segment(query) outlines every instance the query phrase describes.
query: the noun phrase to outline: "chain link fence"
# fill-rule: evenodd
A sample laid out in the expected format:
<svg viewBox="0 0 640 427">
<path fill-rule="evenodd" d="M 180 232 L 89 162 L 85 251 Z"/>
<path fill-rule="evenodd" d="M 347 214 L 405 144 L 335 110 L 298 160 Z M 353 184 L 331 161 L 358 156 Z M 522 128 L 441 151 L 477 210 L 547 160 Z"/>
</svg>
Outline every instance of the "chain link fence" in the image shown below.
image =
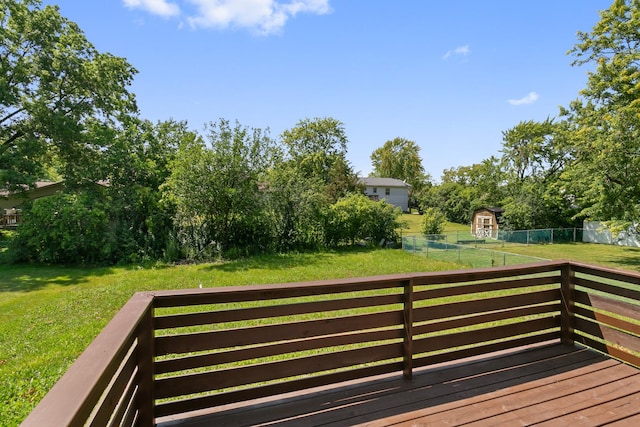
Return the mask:
<svg viewBox="0 0 640 427">
<path fill-rule="evenodd" d="M 402 245 L 404 250 L 432 259 L 461 264 L 474 268 L 503 266 L 523 264 L 544 261 L 548 261 L 548 259 L 510 253 L 487 248 L 486 240 L 472 236 L 468 239 L 464 239 L 458 234 L 455 239 L 449 235 L 427 236 L 406 236 L 402 238 Z M 458 243 L 450 243 L 448 240 L 455 240 Z M 492 244 L 500 243 L 496 241 Z M 439 236 L 447 236 L 442 238 Z"/>
</svg>

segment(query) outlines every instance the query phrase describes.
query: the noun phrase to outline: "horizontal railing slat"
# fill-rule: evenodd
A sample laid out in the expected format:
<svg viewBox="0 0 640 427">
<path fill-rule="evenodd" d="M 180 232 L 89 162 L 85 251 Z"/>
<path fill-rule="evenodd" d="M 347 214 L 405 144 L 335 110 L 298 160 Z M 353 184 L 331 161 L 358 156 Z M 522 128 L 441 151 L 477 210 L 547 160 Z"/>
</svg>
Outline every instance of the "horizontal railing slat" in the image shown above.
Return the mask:
<svg viewBox="0 0 640 427">
<path fill-rule="evenodd" d="M 582 273 L 590 275 L 594 275 L 604 279 L 614 280 L 630 284 L 640 285 L 640 273 L 631 271 L 622 271 L 600 266 L 594 266 L 576 262 L 571 262 L 571 268 L 577 273 Z"/>
<path fill-rule="evenodd" d="M 479 344 L 484 342 L 522 335 L 559 327 L 560 323 L 559 318 L 549 317 L 511 324 L 497 326 L 480 329 L 434 336 L 424 338 L 414 339 L 413 343 L 414 347 L 414 354 L 418 354 L 455 348 L 475 344 Z"/>
<path fill-rule="evenodd" d="M 137 354 L 134 348 L 129 354 L 117 376 L 115 377 L 111 386 L 102 400 L 90 424 L 92 426 L 97 426 L 106 425 L 116 407 L 117 407 L 127 385 L 137 374 Z"/>
<path fill-rule="evenodd" d="M 558 273 L 561 266 L 568 264 L 563 261 L 551 261 L 546 262 L 513 266 L 506 266 L 498 269 L 494 268 L 463 270 L 448 272 L 440 272 L 425 274 L 421 274 L 413 276 L 415 286 L 427 285 L 450 284 L 468 282 L 473 282 L 484 281 L 537 274 L 550 273 Z"/>
<path fill-rule="evenodd" d="M 445 320 L 414 326 L 413 330 L 414 336 L 441 331 L 466 328 L 485 323 L 509 320 L 520 317 L 531 316 L 536 316 L 548 314 L 559 314 L 560 308 L 560 304 L 548 304 L 542 305 L 516 308 L 469 316 L 460 318 Z"/>
<path fill-rule="evenodd" d="M 402 303 L 402 294 L 394 295 L 366 296 L 357 298 L 341 299 L 334 299 L 327 301 L 299 303 L 252 308 L 229 310 L 214 312 L 190 313 L 156 317 L 155 322 L 156 330 L 171 328 L 251 320 L 332 311 L 397 304 Z"/>
<path fill-rule="evenodd" d="M 440 298 L 446 298 L 465 295 L 469 294 L 494 292 L 515 289 L 555 284 L 559 284 L 560 280 L 560 275 L 549 276 L 526 278 L 521 278 L 509 280 L 483 283 L 476 283 L 443 287 L 418 291 L 414 293 L 414 301 L 429 300 Z"/>
<path fill-rule="evenodd" d="M 247 389 L 196 397 L 190 399 L 162 402 L 156 406 L 156 416 L 160 417 L 213 407 L 226 404 L 260 398 L 290 392 L 363 378 L 397 372 L 402 370 L 402 362 L 391 362 L 384 364 L 364 367 L 351 370 L 326 374 L 283 382 L 275 383 Z"/>
<path fill-rule="evenodd" d="M 190 374 L 174 377 L 156 379 L 156 398 L 163 398 L 190 394 L 269 381 L 330 370 L 344 368 L 355 365 L 402 357 L 402 343 L 393 343 L 365 347 L 356 349 L 333 352 L 326 354 L 277 361 L 273 362 L 194 374 Z"/>
<path fill-rule="evenodd" d="M 602 339 L 606 342 L 616 346 L 625 348 L 633 352 L 640 353 L 640 337 L 635 336 L 619 330 L 614 329 L 606 325 L 581 318 L 576 318 L 575 323 L 575 330 L 581 332 L 588 334 L 594 337 Z"/>
<path fill-rule="evenodd" d="M 359 331 L 352 333 L 316 338 L 310 338 L 275 344 L 219 352 L 157 361 L 155 365 L 155 370 L 157 374 L 179 371 L 253 359 L 330 347 L 350 345 L 376 341 L 397 340 L 404 338 L 402 329 L 390 329 L 364 332 Z"/>
<path fill-rule="evenodd" d="M 113 418 L 111 421 L 111 425 L 115 425 L 125 427 L 134 425 L 126 420 L 134 416 L 129 413 L 131 412 L 136 413 L 136 396 L 137 388 L 136 377 L 133 377 L 131 383 L 129 383 L 124 391 L 122 399 L 114 411 Z"/>
<path fill-rule="evenodd" d="M 410 280 L 410 276 L 405 274 L 382 276 L 352 279 L 330 280 L 310 282 L 263 285 L 258 285 L 195 289 L 187 291 L 160 291 L 154 292 L 155 298 L 155 307 L 169 307 L 231 303 L 303 297 L 354 292 L 370 291 L 382 289 L 401 288 Z"/>
<path fill-rule="evenodd" d="M 640 357 L 625 350 L 593 339 L 587 336 L 577 334 L 575 340 L 575 342 L 579 343 L 615 358 L 636 366 L 636 367 L 640 367 Z"/>
<path fill-rule="evenodd" d="M 155 341 L 156 355 L 193 352 L 211 350 L 217 348 L 223 348 L 261 344 L 276 341 L 293 340 L 301 338 L 344 333 L 352 331 L 397 326 L 401 326 L 403 322 L 402 311 L 394 311 L 343 317 L 262 326 L 178 335 L 157 337 Z"/>
<path fill-rule="evenodd" d="M 490 311 L 494 311 L 530 305 L 540 304 L 552 302 L 560 300 L 560 293 L 559 289 L 551 289 L 542 291 L 495 297 L 482 298 L 474 300 L 454 302 L 418 308 L 414 309 L 414 322 L 419 322 L 451 317 L 475 314 Z"/>
<path fill-rule="evenodd" d="M 640 291 L 621 287 L 611 284 L 607 283 L 597 282 L 587 278 L 581 277 L 575 277 L 575 284 L 589 289 L 594 290 L 613 295 L 630 299 L 637 301 L 640 301 Z"/>
<path fill-rule="evenodd" d="M 559 337 L 558 332 L 546 332 L 546 333 L 527 336 L 510 339 L 506 339 L 488 344 L 477 345 L 467 348 L 442 352 L 437 354 L 433 354 L 414 358 L 414 367 L 423 367 L 448 362 L 452 360 L 459 360 L 505 350 L 508 350 L 523 346 L 553 341 L 558 341 Z"/>
<path fill-rule="evenodd" d="M 575 314 L 581 316 L 585 317 L 591 320 L 632 334 L 640 337 L 640 324 L 630 322 L 627 320 L 616 317 L 614 317 L 604 313 L 596 312 L 587 308 L 577 306 L 574 310 Z"/>
</svg>

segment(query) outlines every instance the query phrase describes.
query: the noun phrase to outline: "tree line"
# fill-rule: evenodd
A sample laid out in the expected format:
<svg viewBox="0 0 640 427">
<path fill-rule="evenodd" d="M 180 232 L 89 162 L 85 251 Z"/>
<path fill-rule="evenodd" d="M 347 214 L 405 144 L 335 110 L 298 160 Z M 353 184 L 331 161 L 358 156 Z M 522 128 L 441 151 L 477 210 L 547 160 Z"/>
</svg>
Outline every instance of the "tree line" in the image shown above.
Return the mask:
<svg viewBox="0 0 640 427">
<path fill-rule="evenodd" d="M 374 203 L 363 196 L 358 178 L 347 158 L 348 139 L 342 122 L 331 117 L 303 119 L 274 139 L 267 130 L 251 128 L 223 118 L 210 122 L 202 134 L 189 129 L 186 122 L 170 120 L 153 123 L 140 117 L 133 94 L 128 89 L 137 71 L 125 59 L 97 51 L 77 25 L 60 15 L 57 6 L 43 5 L 40 0 L 0 0 L 0 188 L 13 192 L 32 188 L 37 180 L 65 180 L 66 192 L 25 204 L 24 221 L 12 240 L 12 253 L 17 261 L 66 262 L 128 262 L 143 259 L 209 258 L 272 251 L 296 250 L 397 239 L 399 211 L 386 203 Z M 590 33 L 578 32 L 578 42 L 570 51 L 576 66 L 591 65 L 587 85 L 570 105 L 561 108 L 558 116 L 541 121 L 525 121 L 504 132 L 501 156 L 493 156 L 477 164 L 448 169 L 437 184 L 424 170 L 418 144 L 406 138 L 393 138 L 371 154 L 374 176 L 400 178 L 411 185 L 410 204 L 429 216 L 466 224 L 475 207 L 502 206 L 506 226 L 513 229 L 572 226 L 587 218 L 630 224 L 640 218 L 639 78 L 640 0 L 615 0 Z"/>
</svg>

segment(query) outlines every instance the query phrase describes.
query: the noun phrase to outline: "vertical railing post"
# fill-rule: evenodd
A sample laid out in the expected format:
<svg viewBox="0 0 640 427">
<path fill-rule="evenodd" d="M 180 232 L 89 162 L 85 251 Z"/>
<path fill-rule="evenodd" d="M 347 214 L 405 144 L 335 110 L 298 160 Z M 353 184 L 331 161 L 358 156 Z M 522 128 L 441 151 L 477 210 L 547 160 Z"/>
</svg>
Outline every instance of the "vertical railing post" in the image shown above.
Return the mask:
<svg viewBox="0 0 640 427">
<path fill-rule="evenodd" d="M 574 340 L 574 334 L 575 316 L 574 312 L 575 298 L 575 272 L 571 263 L 567 263 L 561 267 L 561 341 L 566 344 L 573 344 Z"/>
<path fill-rule="evenodd" d="M 154 369 L 154 315 L 153 302 L 148 307 L 143 319 L 140 322 L 138 334 L 137 352 L 138 372 L 138 393 L 137 400 L 140 426 L 155 426 L 155 420 Z"/>
<path fill-rule="evenodd" d="M 404 326 L 403 357 L 403 375 L 405 379 L 410 380 L 412 379 L 413 364 L 413 286 L 414 288 L 413 279 L 410 279 L 404 282 L 404 306 L 403 310 Z"/>
</svg>

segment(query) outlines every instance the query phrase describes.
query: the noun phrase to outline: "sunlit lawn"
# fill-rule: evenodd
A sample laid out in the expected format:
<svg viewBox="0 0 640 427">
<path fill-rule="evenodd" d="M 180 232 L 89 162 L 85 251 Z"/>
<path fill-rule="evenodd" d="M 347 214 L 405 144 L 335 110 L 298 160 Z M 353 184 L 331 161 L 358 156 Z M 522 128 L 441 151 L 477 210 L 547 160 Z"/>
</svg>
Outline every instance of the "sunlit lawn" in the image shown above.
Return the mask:
<svg viewBox="0 0 640 427">
<path fill-rule="evenodd" d="M 136 291 L 243 285 L 290 282 L 411 272 L 459 269 L 460 265 L 428 259 L 404 251 L 360 248 L 341 251 L 262 256 L 249 259 L 223 263 L 174 266 L 159 265 L 147 267 L 87 268 L 0 265 L 0 426 L 17 425 L 44 395 L 119 309 Z M 503 247 L 504 251 L 551 259 L 564 259 L 640 271 L 640 248 L 576 243 Z M 403 215 L 408 225 L 403 234 L 419 233 L 421 215 Z M 468 225 L 447 224 L 447 232 L 468 232 Z"/>
<path fill-rule="evenodd" d="M 417 257 L 400 250 L 353 249 L 353 250 L 284 255 L 262 256 L 246 260 L 215 264 L 117 268 L 74 268 L 35 266 L 0 266 L 0 425 L 17 425 L 30 411 L 118 310 L 136 291 L 226 286 L 290 282 L 410 272 L 456 269 L 456 265 Z"/>
</svg>

